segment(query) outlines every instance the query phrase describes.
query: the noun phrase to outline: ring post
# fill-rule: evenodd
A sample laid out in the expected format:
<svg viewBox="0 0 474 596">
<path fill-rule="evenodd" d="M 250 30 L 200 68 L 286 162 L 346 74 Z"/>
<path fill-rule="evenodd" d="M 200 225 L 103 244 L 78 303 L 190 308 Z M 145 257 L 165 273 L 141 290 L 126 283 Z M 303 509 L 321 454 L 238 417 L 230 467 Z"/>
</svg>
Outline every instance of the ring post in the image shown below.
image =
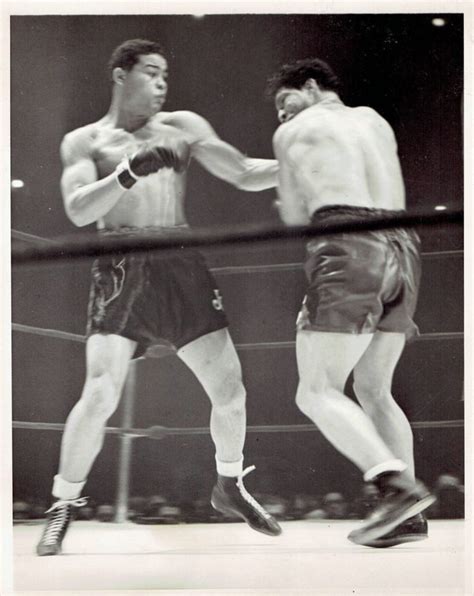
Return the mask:
<svg viewBox="0 0 474 596">
<path fill-rule="evenodd" d="M 132 448 L 133 437 L 124 435 L 120 437 L 120 446 L 119 461 L 118 478 L 115 513 L 115 523 L 124 523 L 128 518 L 128 505 Z M 123 403 L 122 408 L 122 428 L 132 428 L 133 414 L 136 388 L 137 362 L 131 360 L 122 396 Z"/>
</svg>

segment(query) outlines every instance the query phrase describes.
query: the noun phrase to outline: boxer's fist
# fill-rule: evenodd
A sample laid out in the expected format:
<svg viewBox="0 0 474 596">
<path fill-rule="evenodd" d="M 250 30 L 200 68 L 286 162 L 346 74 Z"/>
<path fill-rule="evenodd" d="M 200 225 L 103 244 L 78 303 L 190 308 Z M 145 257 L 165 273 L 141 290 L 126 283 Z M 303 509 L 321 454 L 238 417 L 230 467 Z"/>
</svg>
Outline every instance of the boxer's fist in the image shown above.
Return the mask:
<svg viewBox="0 0 474 596">
<path fill-rule="evenodd" d="M 143 144 L 133 155 L 130 159 L 119 167 L 118 176 L 119 183 L 126 188 L 130 188 L 140 178 L 157 172 L 163 168 L 171 168 L 180 173 L 186 170 L 189 163 L 190 155 L 190 146 L 184 139 L 171 137 L 157 142 Z"/>
<path fill-rule="evenodd" d="M 134 154 L 129 163 L 129 168 L 132 174 L 137 177 L 146 176 L 156 172 L 165 167 L 173 169 L 178 172 L 183 172 L 189 162 L 189 145 L 185 140 L 181 139 L 171 138 L 152 144 L 145 144 Z"/>
</svg>

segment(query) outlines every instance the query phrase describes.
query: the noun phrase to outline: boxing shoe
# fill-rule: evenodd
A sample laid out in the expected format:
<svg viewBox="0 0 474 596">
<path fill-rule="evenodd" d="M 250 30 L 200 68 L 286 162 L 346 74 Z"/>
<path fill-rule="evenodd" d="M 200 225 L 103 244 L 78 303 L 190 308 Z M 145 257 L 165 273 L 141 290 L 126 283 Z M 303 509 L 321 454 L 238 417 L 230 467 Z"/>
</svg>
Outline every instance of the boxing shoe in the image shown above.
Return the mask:
<svg viewBox="0 0 474 596">
<path fill-rule="evenodd" d="M 363 523 L 348 535 L 348 539 L 356 544 L 371 546 L 373 542 L 385 537 L 403 523 L 428 508 L 436 499 L 421 482 L 417 481 L 409 486 L 398 485 L 396 477 L 391 487 L 387 489 L 379 505 L 375 507 Z M 387 542 L 387 546 L 393 546 Z"/>
<path fill-rule="evenodd" d="M 406 520 L 392 530 L 388 533 L 374 540 L 364 543 L 365 546 L 376 548 L 387 548 L 401 544 L 424 540 L 428 538 L 428 524 L 425 515 L 421 513 Z"/>
<path fill-rule="evenodd" d="M 61 545 L 69 525 L 74 516 L 75 510 L 79 507 L 87 505 L 87 498 L 83 497 L 72 500 L 58 500 L 46 511 L 47 517 L 47 522 L 40 540 L 37 546 L 36 551 L 38 556 L 48 556 L 60 554 L 61 550 Z"/>
<path fill-rule="evenodd" d="M 247 491 L 243 483 L 243 479 L 247 474 L 255 469 L 255 466 L 250 466 L 243 471 L 237 478 L 218 475 L 217 483 L 212 491 L 211 502 L 212 507 L 222 513 L 237 516 L 244 520 L 252 529 L 268 535 L 275 536 L 281 534 L 281 528 L 277 522 Z"/>
</svg>

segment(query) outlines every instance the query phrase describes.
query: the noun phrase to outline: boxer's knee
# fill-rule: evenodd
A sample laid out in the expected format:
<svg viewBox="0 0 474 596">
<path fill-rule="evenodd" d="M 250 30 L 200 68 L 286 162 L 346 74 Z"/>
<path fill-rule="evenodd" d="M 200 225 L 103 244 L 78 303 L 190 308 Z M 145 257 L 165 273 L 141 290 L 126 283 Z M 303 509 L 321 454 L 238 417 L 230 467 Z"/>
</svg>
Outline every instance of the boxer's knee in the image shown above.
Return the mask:
<svg viewBox="0 0 474 596">
<path fill-rule="evenodd" d="M 224 407 L 234 409 L 240 409 L 245 407 L 246 393 L 242 378 L 240 363 L 237 361 L 229 361 L 219 368 L 216 375 L 212 375 L 212 378 L 208 385 L 208 392 L 213 405 L 220 407 Z"/>
<path fill-rule="evenodd" d="M 89 364 L 84 388 L 80 399 L 81 405 L 84 415 L 105 420 L 111 416 L 117 407 L 119 401 L 122 388 L 120 381 L 116 379 L 110 370 L 105 359 L 100 359 L 93 363 Z"/>
<path fill-rule="evenodd" d="M 300 382 L 298 386 L 297 393 L 296 392 L 295 402 L 300 411 L 304 414 L 309 417 L 310 415 L 310 409 L 312 401 L 309 393 L 308 386 L 304 383 Z"/>
<path fill-rule="evenodd" d="M 364 409 L 369 410 L 384 409 L 388 405 L 394 401 L 392 396 L 390 383 L 385 382 L 382 380 L 377 381 L 372 378 L 354 377 L 353 389 L 358 401 Z"/>
<path fill-rule="evenodd" d="M 297 406 L 301 412 L 311 418 L 311 411 L 318 403 L 323 395 L 322 388 L 319 383 L 317 385 L 307 381 L 305 382 L 300 382 L 297 391 L 295 401 Z"/>
<path fill-rule="evenodd" d="M 312 379 L 304 382 L 300 382 L 296 395 L 295 401 L 297 406 L 301 412 L 310 417 L 314 411 L 321 403 L 331 399 L 336 398 L 341 395 L 341 391 L 337 384 L 329 382 L 328 379 Z"/>
</svg>

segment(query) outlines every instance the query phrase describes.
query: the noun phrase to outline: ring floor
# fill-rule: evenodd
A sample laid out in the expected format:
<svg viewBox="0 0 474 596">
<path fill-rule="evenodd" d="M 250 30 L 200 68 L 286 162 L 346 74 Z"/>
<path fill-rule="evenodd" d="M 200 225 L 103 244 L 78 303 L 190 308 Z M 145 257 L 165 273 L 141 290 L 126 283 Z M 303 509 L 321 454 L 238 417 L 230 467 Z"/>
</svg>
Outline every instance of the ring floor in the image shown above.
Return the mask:
<svg viewBox="0 0 474 596">
<path fill-rule="evenodd" d="M 397 594 L 435 594 L 440 595 L 471 594 L 468 531 L 467 524 L 462 520 L 435 520 L 430 522 L 430 536 L 428 540 L 386 549 L 373 549 L 354 545 L 345 538 L 358 521 L 318 521 L 282 522 L 283 534 L 275 538 L 254 532 L 242 523 L 143 526 L 131 523 L 119 524 L 90 521 L 74 522 L 64 542 L 62 556 L 37 557 L 33 551 L 42 529 L 40 524 L 15 525 L 13 529 L 13 570 L 14 594 L 85 594 L 95 594 L 105 590 L 113 590 L 120 594 L 182 593 L 187 594 L 312 594 L 319 595 Z"/>
</svg>

